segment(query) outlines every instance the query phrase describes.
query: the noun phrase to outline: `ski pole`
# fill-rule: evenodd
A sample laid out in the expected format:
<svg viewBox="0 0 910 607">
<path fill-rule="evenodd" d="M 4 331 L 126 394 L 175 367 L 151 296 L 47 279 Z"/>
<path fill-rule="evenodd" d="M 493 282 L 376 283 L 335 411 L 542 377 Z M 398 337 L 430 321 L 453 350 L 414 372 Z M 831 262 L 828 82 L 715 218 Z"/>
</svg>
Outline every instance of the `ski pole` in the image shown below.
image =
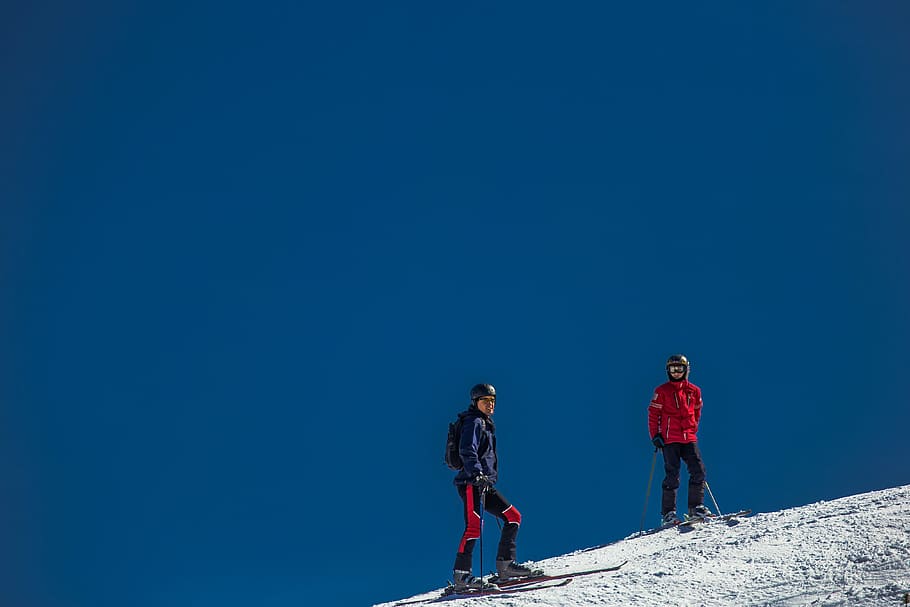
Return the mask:
<svg viewBox="0 0 910 607">
<path fill-rule="evenodd" d="M 647 506 L 651 489 L 656 462 L 658 449 L 656 446 L 654 452 L 652 459 L 646 493 L 645 501 L 641 519 L 639 536 L 643 534 L 643 529 L 647 508 Z"/>
<path fill-rule="evenodd" d="M 704 485 L 707 490 L 716 509 L 718 516 L 722 516 L 722 513 L 714 496 L 707 481 L 705 480 Z"/>
</svg>

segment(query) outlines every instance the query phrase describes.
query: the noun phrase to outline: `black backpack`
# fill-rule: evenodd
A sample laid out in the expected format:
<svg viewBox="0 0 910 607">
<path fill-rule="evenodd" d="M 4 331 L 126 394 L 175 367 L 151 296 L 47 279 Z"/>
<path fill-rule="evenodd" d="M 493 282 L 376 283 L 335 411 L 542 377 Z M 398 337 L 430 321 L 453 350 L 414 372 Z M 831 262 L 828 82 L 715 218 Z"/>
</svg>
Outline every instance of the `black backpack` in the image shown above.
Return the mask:
<svg viewBox="0 0 910 607">
<path fill-rule="evenodd" d="M 460 438 L 464 416 L 460 413 L 456 421 L 449 423 L 444 460 L 446 465 L 452 470 L 462 470 L 463 464 L 459 451 Z"/>
</svg>

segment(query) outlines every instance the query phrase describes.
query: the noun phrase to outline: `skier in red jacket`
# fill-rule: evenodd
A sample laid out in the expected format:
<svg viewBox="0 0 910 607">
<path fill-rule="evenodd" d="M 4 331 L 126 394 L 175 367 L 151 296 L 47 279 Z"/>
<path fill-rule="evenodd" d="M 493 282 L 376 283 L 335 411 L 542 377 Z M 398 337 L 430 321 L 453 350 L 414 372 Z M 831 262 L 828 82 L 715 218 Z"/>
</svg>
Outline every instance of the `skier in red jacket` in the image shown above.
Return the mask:
<svg viewBox="0 0 910 607">
<path fill-rule="evenodd" d="M 666 366 L 669 381 L 657 387 L 648 409 L 648 421 L 650 436 L 655 447 L 662 450 L 666 475 L 662 485 L 662 499 L 661 512 L 663 524 L 668 525 L 680 522 L 676 510 L 677 491 L 680 483 L 680 461 L 685 461 L 689 475 L 688 496 L 688 515 L 696 517 L 712 516 L 710 510 L 703 504 L 706 475 L 705 469 L 697 443 L 697 432 L 703 405 L 700 387 L 688 381 L 690 366 L 688 360 L 683 354 L 669 356 Z"/>
</svg>

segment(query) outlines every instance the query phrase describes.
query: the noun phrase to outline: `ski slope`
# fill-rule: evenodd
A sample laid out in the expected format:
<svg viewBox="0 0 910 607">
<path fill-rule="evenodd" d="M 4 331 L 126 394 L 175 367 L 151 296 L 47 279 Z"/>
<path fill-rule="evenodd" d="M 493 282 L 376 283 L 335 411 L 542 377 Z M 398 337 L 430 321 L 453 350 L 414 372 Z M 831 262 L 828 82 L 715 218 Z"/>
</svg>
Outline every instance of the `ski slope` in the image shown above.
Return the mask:
<svg viewBox="0 0 910 607">
<path fill-rule="evenodd" d="M 904 594 L 910 591 L 910 485 L 773 512 L 756 514 L 731 527 L 719 523 L 698 525 L 686 533 L 674 528 L 638 538 L 634 535 L 603 547 L 580 551 L 536 562 L 550 574 L 585 570 L 628 561 L 621 571 L 576 578 L 567 586 L 513 595 L 482 596 L 448 602 L 466 607 L 585 606 L 618 607 L 675 606 L 874 607 L 903 605 Z M 436 598 L 441 589 L 406 599 Z M 398 601 L 378 604 L 389 607 Z"/>
</svg>

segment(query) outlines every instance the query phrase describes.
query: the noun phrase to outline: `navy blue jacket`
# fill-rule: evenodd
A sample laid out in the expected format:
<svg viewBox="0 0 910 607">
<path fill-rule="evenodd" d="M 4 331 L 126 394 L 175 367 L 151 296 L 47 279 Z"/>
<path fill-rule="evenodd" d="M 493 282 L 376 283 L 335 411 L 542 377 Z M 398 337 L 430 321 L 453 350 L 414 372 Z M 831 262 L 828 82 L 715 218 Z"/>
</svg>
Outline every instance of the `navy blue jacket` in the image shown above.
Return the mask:
<svg viewBox="0 0 910 607">
<path fill-rule="evenodd" d="M 468 410 L 459 414 L 463 420 L 459 446 L 460 455 L 464 465 L 453 480 L 456 485 L 468 485 L 477 474 L 485 474 L 494 484 L 498 477 L 498 463 L 496 449 L 495 427 L 490 417 L 472 405 Z"/>
</svg>

